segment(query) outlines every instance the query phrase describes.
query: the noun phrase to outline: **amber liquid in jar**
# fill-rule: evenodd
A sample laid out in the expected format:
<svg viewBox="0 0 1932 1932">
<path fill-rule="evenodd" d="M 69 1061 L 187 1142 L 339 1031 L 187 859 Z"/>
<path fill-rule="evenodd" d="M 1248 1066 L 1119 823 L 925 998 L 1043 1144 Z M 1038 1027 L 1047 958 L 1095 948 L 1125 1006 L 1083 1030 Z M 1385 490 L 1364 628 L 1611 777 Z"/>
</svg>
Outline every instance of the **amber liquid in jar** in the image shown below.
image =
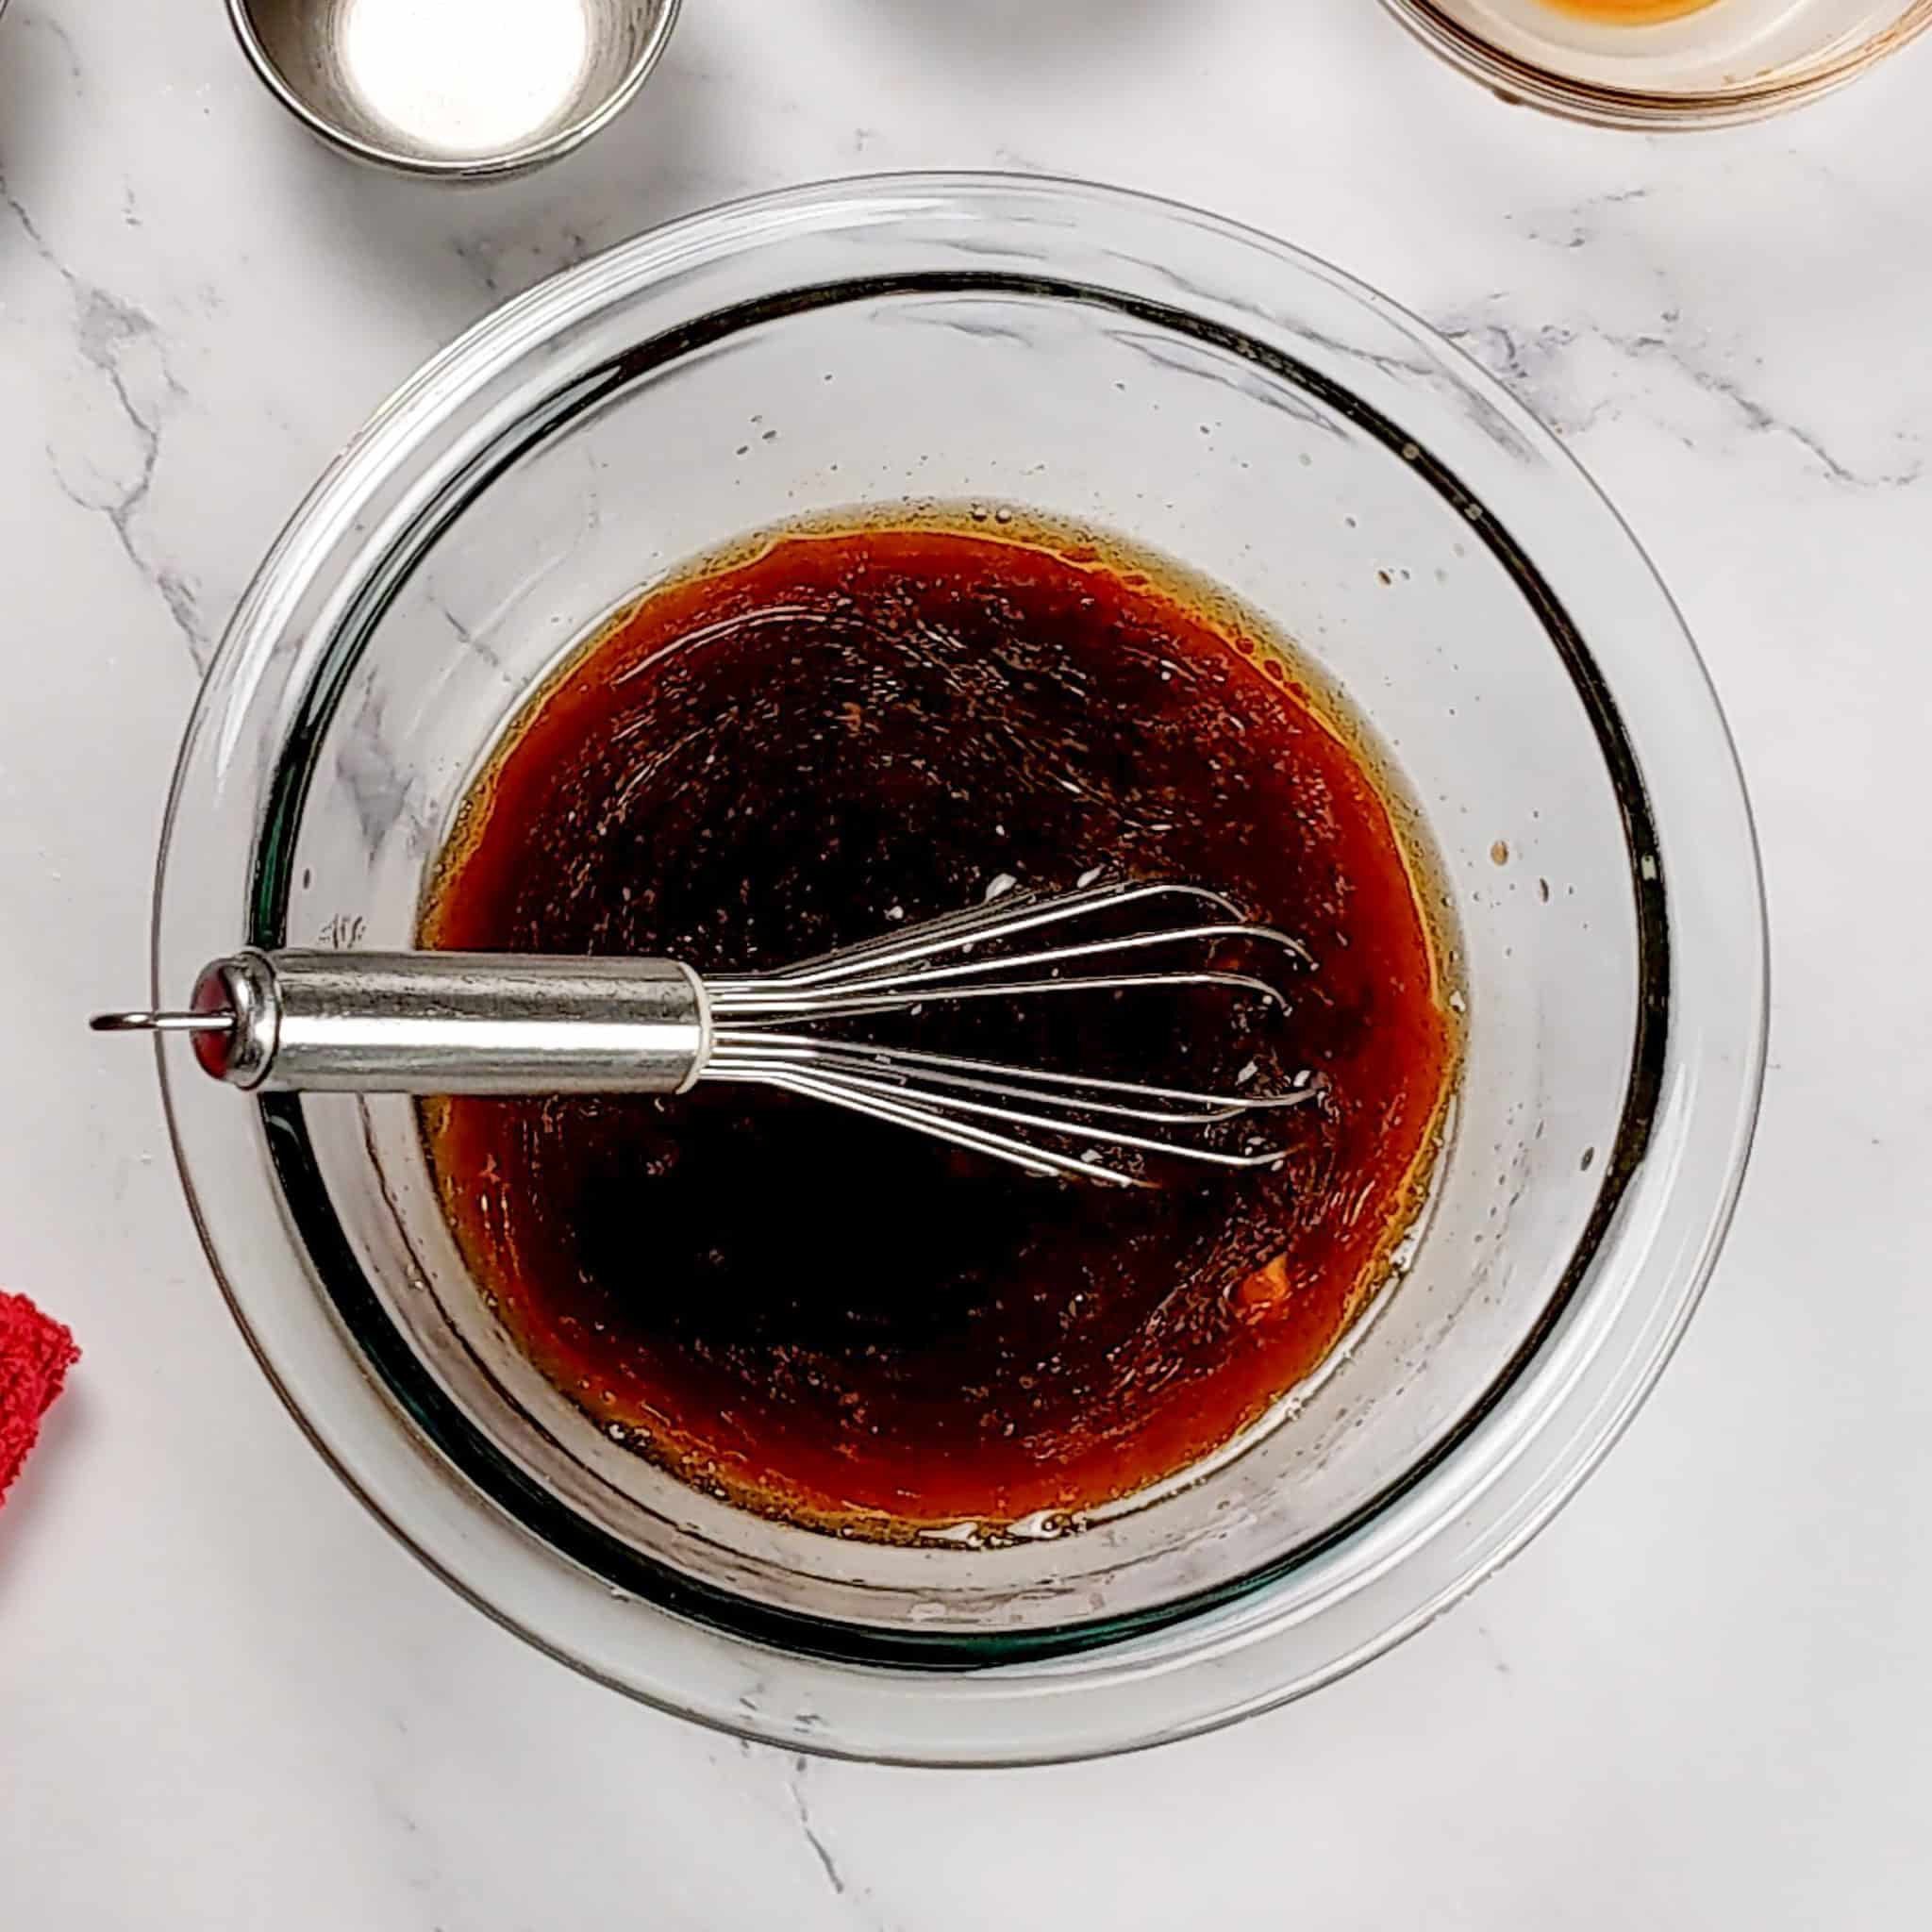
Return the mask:
<svg viewBox="0 0 1932 1932">
<path fill-rule="evenodd" d="M 708 973 L 769 969 L 1021 886 L 1067 887 L 1092 871 L 1209 883 L 1306 943 L 1316 964 L 1290 979 L 1287 1021 L 1214 994 L 1083 995 L 930 1011 L 918 1022 L 920 1045 L 1186 1084 L 1315 1077 L 1319 1101 L 1274 1117 L 1288 1158 L 1274 1173 L 1163 1166 L 1146 1191 L 1049 1182 L 821 1104 L 721 1084 L 681 1097 L 425 1102 L 423 1136 L 444 1209 L 471 1272 L 522 1350 L 603 1428 L 680 1476 L 744 1507 L 841 1533 L 897 1540 L 968 1522 L 985 1532 L 1074 1517 L 1183 1472 L 1233 1441 L 1323 1359 L 1381 1280 L 1424 1191 L 1457 1060 L 1446 967 L 1387 784 L 1337 708 L 1258 626 L 1151 563 L 982 510 L 905 524 L 791 530 L 656 591 L 569 660 L 516 720 L 462 808 L 426 898 L 420 937 L 430 947 L 675 956 Z"/>
</svg>

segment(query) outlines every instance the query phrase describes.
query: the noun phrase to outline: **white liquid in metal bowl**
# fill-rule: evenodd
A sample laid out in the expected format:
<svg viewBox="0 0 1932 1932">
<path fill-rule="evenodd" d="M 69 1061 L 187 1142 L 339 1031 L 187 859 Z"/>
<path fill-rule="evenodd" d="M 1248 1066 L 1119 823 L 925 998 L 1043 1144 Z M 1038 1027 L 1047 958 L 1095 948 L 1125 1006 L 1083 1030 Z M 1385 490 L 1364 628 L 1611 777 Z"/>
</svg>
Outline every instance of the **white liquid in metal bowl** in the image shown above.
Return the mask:
<svg viewBox="0 0 1932 1932">
<path fill-rule="evenodd" d="M 421 149 L 458 158 L 509 151 L 546 133 L 566 113 L 581 88 L 592 42 L 585 0 L 349 0 L 341 29 L 344 77 L 366 111 Z"/>
</svg>

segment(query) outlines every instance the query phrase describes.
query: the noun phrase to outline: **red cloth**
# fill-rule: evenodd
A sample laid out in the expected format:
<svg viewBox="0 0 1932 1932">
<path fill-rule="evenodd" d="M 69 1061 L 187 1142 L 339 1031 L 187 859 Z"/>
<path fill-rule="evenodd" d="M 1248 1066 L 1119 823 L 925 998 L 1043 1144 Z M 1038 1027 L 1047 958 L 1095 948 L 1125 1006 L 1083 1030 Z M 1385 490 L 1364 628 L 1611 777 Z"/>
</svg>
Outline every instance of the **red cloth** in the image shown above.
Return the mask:
<svg viewBox="0 0 1932 1932">
<path fill-rule="evenodd" d="M 0 1501 L 4 1496 L 37 1439 L 42 1415 L 60 1391 L 67 1372 L 80 1354 L 68 1328 L 44 1315 L 25 1297 L 0 1291 Z"/>
</svg>

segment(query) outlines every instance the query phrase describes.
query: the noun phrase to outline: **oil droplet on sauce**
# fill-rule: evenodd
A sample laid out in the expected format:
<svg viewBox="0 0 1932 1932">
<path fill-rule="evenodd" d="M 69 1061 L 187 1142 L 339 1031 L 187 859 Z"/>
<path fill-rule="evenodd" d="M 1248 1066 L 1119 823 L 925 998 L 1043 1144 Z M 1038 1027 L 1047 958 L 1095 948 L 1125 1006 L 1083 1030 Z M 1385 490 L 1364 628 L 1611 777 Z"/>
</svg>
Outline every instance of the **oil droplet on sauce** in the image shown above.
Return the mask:
<svg viewBox="0 0 1932 1932">
<path fill-rule="evenodd" d="M 829 1107 L 722 1083 L 681 1097 L 425 1102 L 423 1135 L 443 1208 L 472 1273 L 529 1359 L 630 1449 L 745 1507 L 847 1535 L 900 1540 L 963 1519 L 997 1526 L 1091 1508 L 1180 1472 L 1224 1446 L 1324 1357 L 1378 1283 L 1421 1199 L 1458 1056 L 1446 957 L 1422 908 L 1428 871 L 1399 831 L 1387 781 L 1298 663 L 1150 565 L 961 508 L 956 520 L 785 532 L 660 588 L 574 657 L 527 705 L 472 791 L 430 886 L 420 932 L 428 946 L 679 957 L 705 972 L 769 969 L 1018 887 L 1070 887 L 1095 870 L 1206 882 L 1306 941 L 1318 965 L 1293 978 L 1286 1024 L 1205 993 L 972 1003 L 921 1018 L 922 1046 L 1178 1085 L 1319 1082 L 1321 1097 L 1289 1114 L 1279 1172 L 1175 1171 L 1144 1191 L 1052 1184 Z"/>
</svg>

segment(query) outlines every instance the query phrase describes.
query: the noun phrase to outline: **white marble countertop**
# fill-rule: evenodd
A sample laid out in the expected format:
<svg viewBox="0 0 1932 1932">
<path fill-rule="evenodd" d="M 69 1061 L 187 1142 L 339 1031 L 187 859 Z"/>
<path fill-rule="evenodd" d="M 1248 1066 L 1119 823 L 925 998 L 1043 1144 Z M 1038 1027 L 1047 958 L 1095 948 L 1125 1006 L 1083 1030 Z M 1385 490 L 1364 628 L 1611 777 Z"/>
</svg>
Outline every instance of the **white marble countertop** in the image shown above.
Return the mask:
<svg viewBox="0 0 1932 1932">
<path fill-rule="evenodd" d="M 301 136 L 243 65 L 217 0 L 16 0 L 0 24 L 0 1276 L 72 1322 L 87 1356 L 0 1524 L 0 1924 L 33 1932 L 268 1926 L 493 1932 L 553 1926 L 1524 1928 L 1920 1926 L 1932 1883 L 1932 1511 L 1926 1508 L 1932 1067 L 1924 722 L 1932 713 L 1932 40 L 1838 98 L 1757 129 L 1675 140 L 1593 133 L 1508 109 L 1436 65 L 1367 0 L 691 0 L 665 66 L 624 121 L 575 158 L 518 185 L 458 193 L 355 171 Z M 1737 728 L 1764 837 L 1775 940 L 1772 1073 L 1757 1158 L 1732 1241 L 1689 1341 L 1634 1431 L 1560 1520 L 1506 1574 L 1398 1653 L 1295 1708 L 1170 1751 L 1061 1772 L 938 1775 L 800 1761 L 701 1733 L 580 1681 L 471 1612 L 368 1521 L 286 1421 L 214 1292 L 176 1189 L 147 1057 L 91 1044 L 80 1015 L 142 991 L 151 857 L 177 735 L 226 612 L 298 493 L 391 385 L 499 296 L 655 221 L 727 195 L 840 172 L 922 165 L 1050 169 L 1159 190 L 1277 231 L 1376 284 L 1462 340 L 1564 436 L 1633 522 L 1684 606 Z"/>
</svg>

